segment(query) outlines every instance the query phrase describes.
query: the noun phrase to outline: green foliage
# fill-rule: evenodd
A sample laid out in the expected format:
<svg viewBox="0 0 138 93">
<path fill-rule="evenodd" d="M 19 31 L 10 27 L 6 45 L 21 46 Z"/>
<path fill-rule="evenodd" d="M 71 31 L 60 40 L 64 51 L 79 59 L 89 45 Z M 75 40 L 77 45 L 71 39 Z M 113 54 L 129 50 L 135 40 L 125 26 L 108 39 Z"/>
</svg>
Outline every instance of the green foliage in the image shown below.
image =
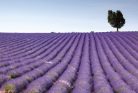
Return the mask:
<svg viewBox="0 0 138 93">
<path fill-rule="evenodd" d="M 117 28 L 117 32 L 119 28 L 122 28 L 120 27 L 124 26 L 125 22 L 125 20 L 122 13 L 120 12 L 122 11 L 116 10 L 118 11 L 114 12 L 111 10 L 109 10 L 108 13 L 108 24 L 109 22 L 111 26 L 115 28 Z"/>
<path fill-rule="evenodd" d="M 11 84 L 10 84 L 9 84 L 5 86 L 5 93 L 16 93 L 14 92 L 15 86 Z"/>
</svg>

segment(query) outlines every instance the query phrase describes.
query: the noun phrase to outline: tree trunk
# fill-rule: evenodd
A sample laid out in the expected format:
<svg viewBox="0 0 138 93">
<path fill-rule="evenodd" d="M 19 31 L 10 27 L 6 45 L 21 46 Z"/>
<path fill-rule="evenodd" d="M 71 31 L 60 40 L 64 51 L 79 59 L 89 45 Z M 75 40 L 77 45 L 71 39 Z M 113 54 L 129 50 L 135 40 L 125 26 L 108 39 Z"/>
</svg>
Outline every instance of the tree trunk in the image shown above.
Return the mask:
<svg viewBox="0 0 138 93">
<path fill-rule="evenodd" d="M 117 28 L 117 32 L 119 32 L 119 28 Z"/>
</svg>

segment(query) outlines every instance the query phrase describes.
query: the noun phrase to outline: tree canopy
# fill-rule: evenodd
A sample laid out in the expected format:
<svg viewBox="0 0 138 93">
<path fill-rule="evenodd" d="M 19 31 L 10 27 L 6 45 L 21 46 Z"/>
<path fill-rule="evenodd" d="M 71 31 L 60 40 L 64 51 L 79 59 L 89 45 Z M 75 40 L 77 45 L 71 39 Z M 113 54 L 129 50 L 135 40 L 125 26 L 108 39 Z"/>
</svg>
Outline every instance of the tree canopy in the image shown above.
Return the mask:
<svg viewBox="0 0 138 93">
<path fill-rule="evenodd" d="M 118 29 L 117 30 L 117 32 L 119 28 L 120 29 L 123 25 L 124 27 L 125 21 L 125 20 L 121 11 L 119 10 L 118 10 L 115 12 L 111 11 L 113 10 L 108 10 L 108 24 L 109 22 L 111 26 Z"/>
</svg>

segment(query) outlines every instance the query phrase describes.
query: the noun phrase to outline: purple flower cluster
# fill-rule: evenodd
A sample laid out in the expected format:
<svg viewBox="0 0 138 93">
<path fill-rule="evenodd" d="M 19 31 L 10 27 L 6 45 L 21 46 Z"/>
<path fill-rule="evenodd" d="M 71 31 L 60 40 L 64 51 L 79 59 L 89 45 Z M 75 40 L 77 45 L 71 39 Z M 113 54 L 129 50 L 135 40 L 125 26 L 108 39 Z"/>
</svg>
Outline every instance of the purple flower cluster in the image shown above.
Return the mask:
<svg viewBox="0 0 138 93">
<path fill-rule="evenodd" d="M 27 33 L 21 34 L 17 33 L 11 34 L 13 33 L 0 33 L 0 91 L 4 91 L 6 93 L 138 93 L 138 32 L 106 32 L 102 33 L 43 33 L 39 34 L 33 33 L 31 34 Z"/>
</svg>

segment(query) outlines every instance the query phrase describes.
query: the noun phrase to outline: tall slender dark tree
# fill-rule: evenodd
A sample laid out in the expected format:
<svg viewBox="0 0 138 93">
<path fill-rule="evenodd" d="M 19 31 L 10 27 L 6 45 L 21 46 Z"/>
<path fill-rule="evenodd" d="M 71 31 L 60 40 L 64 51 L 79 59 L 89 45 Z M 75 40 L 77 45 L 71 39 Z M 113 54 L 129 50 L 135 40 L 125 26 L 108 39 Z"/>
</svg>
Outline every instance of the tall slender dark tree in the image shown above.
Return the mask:
<svg viewBox="0 0 138 93">
<path fill-rule="evenodd" d="M 115 12 L 111 11 L 113 10 L 108 10 L 108 24 L 109 22 L 111 26 L 115 28 L 117 28 L 117 33 L 121 27 L 124 26 L 125 22 L 125 20 L 123 16 L 123 15 L 120 10 L 118 10 Z"/>
</svg>

